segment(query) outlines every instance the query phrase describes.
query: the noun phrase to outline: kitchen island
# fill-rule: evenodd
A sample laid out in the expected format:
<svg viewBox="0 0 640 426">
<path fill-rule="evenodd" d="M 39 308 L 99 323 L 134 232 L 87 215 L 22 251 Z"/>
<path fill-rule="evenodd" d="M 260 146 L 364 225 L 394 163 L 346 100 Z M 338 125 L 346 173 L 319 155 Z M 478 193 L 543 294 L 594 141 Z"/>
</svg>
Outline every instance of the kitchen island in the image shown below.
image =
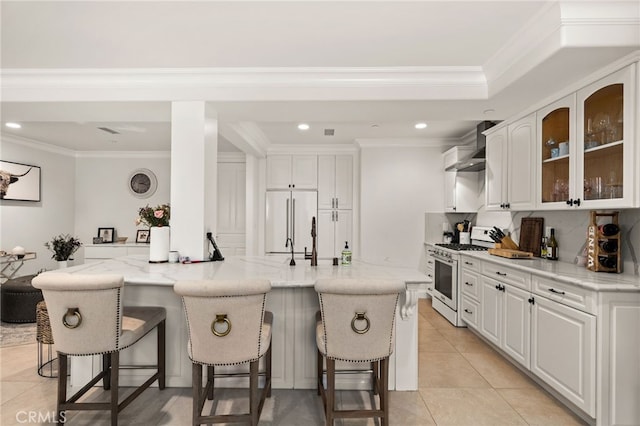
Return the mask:
<svg viewBox="0 0 640 426">
<path fill-rule="evenodd" d="M 191 387 L 191 364 L 187 354 L 187 328 L 181 300 L 173 291 L 173 283 L 183 280 L 264 278 L 271 281 L 272 289 L 267 298 L 267 307 L 274 315 L 272 342 L 273 370 L 273 388 L 315 389 L 316 385 L 315 313 L 319 310 L 318 298 L 313 287 L 318 278 L 390 278 L 405 281 L 407 290 L 400 296 L 396 317 L 396 330 L 395 349 L 390 361 L 389 388 L 393 390 L 416 390 L 418 381 L 418 342 L 417 295 L 431 279 L 416 269 L 357 261 L 348 266 L 321 265 L 314 267 L 300 259 L 297 266 L 289 266 L 289 258 L 285 256 L 256 256 L 228 257 L 224 262 L 208 262 L 185 264 L 176 263 L 150 264 L 146 255 L 132 255 L 64 269 L 63 272 L 89 274 L 114 273 L 124 275 L 125 285 L 123 297 L 125 305 L 150 305 L 166 307 L 167 314 L 167 387 Z M 156 355 L 154 331 L 135 346 L 123 351 L 123 363 L 153 363 Z M 78 386 L 84 383 L 102 367 L 99 357 L 72 357 L 72 386 Z M 337 379 L 337 385 L 342 388 L 368 388 L 368 375 L 348 375 Z M 137 370 L 122 370 L 120 382 L 124 386 L 138 384 L 146 372 Z M 232 387 L 234 378 L 228 381 Z"/>
</svg>

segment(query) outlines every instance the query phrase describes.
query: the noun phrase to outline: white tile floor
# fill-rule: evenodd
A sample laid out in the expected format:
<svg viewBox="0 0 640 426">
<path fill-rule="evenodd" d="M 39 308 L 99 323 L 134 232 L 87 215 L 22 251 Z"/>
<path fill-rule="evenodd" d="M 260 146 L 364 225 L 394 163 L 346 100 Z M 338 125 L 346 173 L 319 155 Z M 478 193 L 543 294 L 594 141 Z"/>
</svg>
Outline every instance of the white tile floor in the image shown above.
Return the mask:
<svg viewBox="0 0 640 426">
<path fill-rule="evenodd" d="M 468 330 L 454 328 L 436 312 L 432 310 L 428 300 L 421 300 L 419 310 L 419 329 L 420 357 L 419 390 L 415 392 L 390 392 L 391 425 L 579 425 L 583 422 Z M 43 378 L 36 374 L 37 357 L 35 344 L 0 348 L 0 424 L 4 426 L 27 424 L 52 424 L 55 409 L 56 380 Z M 162 391 L 152 388 L 147 390 L 119 415 L 120 425 L 191 425 L 191 389 L 168 388 Z M 260 425 L 304 426 L 325 424 L 321 401 L 314 390 L 274 390 L 271 399 L 265 402 Z M 108 424 L 110 418 L 105 413 L 69 412 L 67 425 L 97 425 Z M 227 411 L 248 403 L 240 389 L 229 389 L 222 392 L 218 410 Z M 338 398 L 344 409 L 369 400 L 366 392 L 339 392 Z M 356 419 L 336 421 L 336 425 L 373 425 L 377 422 Z M 95 399 L 104 399 L 104 393 L 97 387 L 90 396 Z"/>
</svg>

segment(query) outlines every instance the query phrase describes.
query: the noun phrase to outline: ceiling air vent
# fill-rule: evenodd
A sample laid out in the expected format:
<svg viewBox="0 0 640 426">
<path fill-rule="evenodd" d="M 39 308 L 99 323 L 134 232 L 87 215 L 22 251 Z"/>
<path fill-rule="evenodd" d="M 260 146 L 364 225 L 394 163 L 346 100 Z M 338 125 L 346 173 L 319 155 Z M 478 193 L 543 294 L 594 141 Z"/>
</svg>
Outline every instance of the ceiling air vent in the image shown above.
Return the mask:
<svg viewBox="0 0 640 426">
<path fill-rule="evenodd" d="M 107 127 L 99 127 L 97 128 L 105 132 L 112 134 L 121 134 L 118 131 L 111 129 Z"/>
<path fill-rule="evenodd" d="M 333 136 L 335 132 L 335 129 L 324 129 L 324 135 L 327 136 Z"/>
</svg>

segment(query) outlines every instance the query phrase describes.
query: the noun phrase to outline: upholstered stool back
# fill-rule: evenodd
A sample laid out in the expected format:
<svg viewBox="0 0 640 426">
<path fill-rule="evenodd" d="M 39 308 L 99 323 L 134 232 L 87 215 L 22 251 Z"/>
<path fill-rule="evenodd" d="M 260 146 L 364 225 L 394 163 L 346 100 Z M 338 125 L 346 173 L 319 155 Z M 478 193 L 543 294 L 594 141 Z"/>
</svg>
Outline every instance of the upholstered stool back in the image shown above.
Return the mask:
<svg viewBox="0 0 640 426">
<path fill-rule="evenodd" d="M 183 281 L 175 284 L 174 291 L 182 297 L 188 325 L 189 337 L 188 353 L 191 360 L 195 363 L 220 366 L 244 363 L 258 360 L 269 348 L 271 332 L 271 313 L 265 314 L 266 294 L 270 291 L 271 285 L 269 280 L 247 280 Z"/>
<path fill-rule="evenodd" d="M 322 354 L 330 359 L 349 361 L 376 361 L 390 356 L 393 351 L 395 311 L 399 293 L 405 289 L 404 283 L 400 281 L 375 279 L 319 279 L 314 287 L 319 297 L 322 320 L 317 322 L 317 346 Z"/>
<path fill-rule="evenodd" d="M 84 355 L 114 352 L 132 343 L 122 333 L 122 305 L 121 294 L 124 278 L 120 275 L 87 275 L 52 272 L 41 274 L 33 279 L 33 286 L 42 289 L 47 305 L 52 331 L 55 341 L 57 351 L 70 355 Z"/>
</svg>

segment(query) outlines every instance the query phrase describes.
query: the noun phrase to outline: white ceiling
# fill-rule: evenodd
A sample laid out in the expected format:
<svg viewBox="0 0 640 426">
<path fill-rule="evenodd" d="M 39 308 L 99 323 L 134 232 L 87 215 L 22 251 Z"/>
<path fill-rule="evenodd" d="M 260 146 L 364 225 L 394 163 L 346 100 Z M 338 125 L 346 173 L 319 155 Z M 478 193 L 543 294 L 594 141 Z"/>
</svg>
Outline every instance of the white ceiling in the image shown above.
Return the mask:
<svg viewBox="0 0 640 426">
<path fill-rule="evenodd" d="M 467 141 L 478 121 L 503 119 L 535 103 L 609 63 L 640 48 L 640 42 L 613 40 L 582 46 L 579 42 L 549 49 L 548 39 L 571 18 L 579 24 L 598 24 L 640 26 L 640 17 L 614 20 L 619 13 L 612 2 L 590 2 L 586 9 L 547 1 L 377 1 L 234 1 L 171 2 L 167 1 L 100 2 L 92 1 L 1 1 L 1 57 L 4 76 L 1 120 L 22 122 L 22 130 L 1 129 L 3 133 L 81 151 L 168 150 L 170 145 L 170 100 L 201 94 L 218 116 L 222 134 L 249 122 L 267 144 L 352 144 L 356 139 L 419 140 L 445 147 Z M 137 92 L 91 98 L 91 90 L 84 90 L 83 99 L 66 99 L 64 95 L 46 96 L 35 90 L 27 92 L 21 80 L 14 84 L 7 76 L 39 76 L 57 69 L 75 77 L 102 71 L 110 77 L 126 75 L 140 85 L 148 82 L 138 73 L 156 70 L 185 70 L 184 85 L 194 80 L 188 72 L 202 70 L 213 73 L 223 69 L 230 75 L 253 75 L 256 81 L 284 68 L 297 77 L 315 71 L 355 71 L 353 82 L 345 75 L 329 89 L 307 85 L 295 96 L 296 83 L 286 81 L 270 86 L 267 95 L 239 82 L 224 97 L 208 96 L 209 87 L 189 92 L 173 88 L 169 95 L 145 98 Z M 472 75 L 484 91 L 481 96 L 465 86 L 470 80 L 460 80 L 460 73 Z M 366 72 L 387 72 L 403 84 L 391 85 Z M 430 127 L 422 131 L 412 128 L 417 121 L 427 121 Z M 220 149 L 226 152 L 235 148 L 222 136 Z M 305 133 L 295 127 L 302 120 L 312 127 Z M 335 129 L 335 136 L 323 136 L 324 128 Z M 114 135 L 96 128 L 107 127 L 120 132 Z M 422 87 L 439 89 L 422 96 Z M 340 91 L 339 83 L 357 91 Z M 29 96 L 13 96 L 17 89 Z M 44 81 L 49 90 L 57 83 Z"/>
</svg>

